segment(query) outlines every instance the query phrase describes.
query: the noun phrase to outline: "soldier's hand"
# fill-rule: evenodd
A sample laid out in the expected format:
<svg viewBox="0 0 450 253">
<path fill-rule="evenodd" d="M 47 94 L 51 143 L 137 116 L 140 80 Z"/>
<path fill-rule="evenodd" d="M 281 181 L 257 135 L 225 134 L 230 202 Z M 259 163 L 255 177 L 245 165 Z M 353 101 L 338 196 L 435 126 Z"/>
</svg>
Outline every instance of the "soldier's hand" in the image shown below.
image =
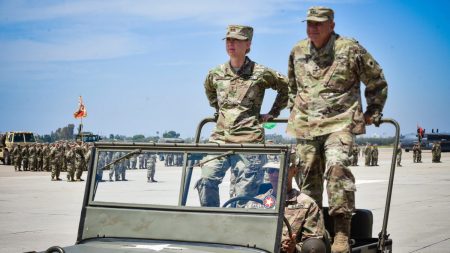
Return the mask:
<svg viewBox="0 0 450 253">
<path fill-rule="evenodd" d="M 288 239 L 283 240 L 281 243 L 281 252 L 292 253 L 294 253 L 296 249 L 296 234 L 292 234 L 292 237 Z"/>
<path fill-rule="evenodd" d="M 260 122 L 263 123 L 273 119 L 274 118 L 273 115 L 269 114 L 261 114 L 260 117 Z"/>
<path fill-rule="evenodd" d="M 364 118 L 366 125 L 370 125 L 374 124 L 377 128 L 379 126 L 381 122 L 380 121 L 382 117 L 382 113 L 378 112 L 374 112 L 374 113 L 366 111 L 364 114 Z"/>
</svg>

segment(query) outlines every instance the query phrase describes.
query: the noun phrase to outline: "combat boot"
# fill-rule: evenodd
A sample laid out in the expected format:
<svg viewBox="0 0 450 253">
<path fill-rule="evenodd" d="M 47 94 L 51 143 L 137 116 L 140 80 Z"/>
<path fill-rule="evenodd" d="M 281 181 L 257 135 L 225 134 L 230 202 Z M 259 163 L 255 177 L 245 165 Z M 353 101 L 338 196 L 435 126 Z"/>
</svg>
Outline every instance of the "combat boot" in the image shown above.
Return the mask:
<svg viewBox="0 0 450 253">
<path fill-rule="evenodd" d="M 332 253 L 346 253 L 350 252 L 349 240 L 350 234 L 350 229 L 351 219 L 346 217 L 342 215 L 332 217 L 334 218 L 334 226 L 335 234 L 332 247 L 331 248 Z"/>
</svg>

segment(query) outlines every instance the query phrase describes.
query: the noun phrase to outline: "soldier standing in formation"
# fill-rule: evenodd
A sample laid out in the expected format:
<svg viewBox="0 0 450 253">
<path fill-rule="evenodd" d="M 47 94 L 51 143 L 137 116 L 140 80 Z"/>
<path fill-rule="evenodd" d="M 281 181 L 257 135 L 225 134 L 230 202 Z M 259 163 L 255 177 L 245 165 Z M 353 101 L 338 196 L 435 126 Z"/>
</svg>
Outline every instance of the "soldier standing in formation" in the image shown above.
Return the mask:
<svg viewBox="0 0 450 253">
<path fill-rule="evenodd" d="M 372 150 L 373 148 L 371 144 L 367 144 L 364 151 L 365 161 L 365 166 L 371 166 L 371 158 Z"/>
<path fill-rule="evenodd" d="M 401 144 L 399 144 L 397 148 L 397 166 L 401 167 L 402 166 L 401 163 L 402 151 Z"/>
<path fill-rule="evenodd" d="M 147 160 L 147 182 L 151 183 L 156 182 L 157 182 L 154 178 L 156 170 L 156 156 L 155 154 L 151 154 Z"/>
<path fill-rule="evenodd" d="M 287 80 L 279 73 L 252 61 L 246 55 L 250 50 L 253 34 L 253 28 L 248 26 L 230 25 L 227 30 L 225 47 L 231 60 L 209 71 L 204 84 L 207 97 L 210 104 L 215 109 L 218 116 L 216 125 L 210 137 L 209 142 L 221 144 L 226 143 L 264 143 L 264 131 L 261 123 L 278 116 L 280 112 L 287 105 Z M 257 183 L 259 172 L 259 168 L 248 166 L 249 162 L 245 157 L 238 155 L 233 155 L 213 160 L 203 165 L 201 179 L 197 182 L 195 187 L 199 193 L 201 206 L 220 206 L 219 191 L 219 186 L 225 175 L 226 171 L 230 168 L 237 178 L 236 185 L 230 185 L 231 190 L 238 196 L 244 195 L 249 196 L 255 196 L 259 187 Z M 260 115 L 265 90 L 270 88 L 276 90 L 278 94 L 268 114 Z M 208 156 L 204 159 L 210 159 L 215 156 Z"/>
<path fill-rule="evenodd" d="M 371 166 L 378 166 L 378 158 L 379 152 L 377 144 L 374 144 L 372 148 L 371 157 Z"/>
<path fill-rule="evenodd" d="M 296 44 L 290 54 L 288 71 L 289 83 L 289 107 L 291 111 L 287 128 L 287 133 L 297 139 L 297 149 L 302 161 L 304 182 L 301 191 L 310 196 L 322 207 L 323 182 L 326 176 L 329 208 L 329 214 L 334 220 L 335 237 L 332 247 L 332 252 L 349 252 L 350 221 L 355 207 L 355 178 L 348 167 L 350 163 L 349 156 L 356 135 L 365 133 L 365 126 L 374 123 L 378 123 L 387 97 L 387 85 L 381 68 L 369 53 L 356 40 L 342 37 L 334 32 L 334 13 L 332 9 L 324 7 L 312 7 L 308 10 L 307 21 L 307 29 L 308 39 L 303 40 Z M 367 107 L 364 113 L 362 109 L 360 84 L 361 80 L 366 86 L 365 92 Z"/>
<path fill-rule="evenodd" d="M 62 156 L 59 143 L 56 143 L 50 150 L 50 155 L 49 153 L 50 158 L 51 176 L 51 180 L 54 181 L 59 181 L 61 180 L 59 177 L 61 169 L 61 162 Z"/>
<path fill-rule="evenodd" d="M 22 158 L 23 168 L 24 171 L 28 171 L 29 169 L 29 151 L 28 144 L 26 145 L 22 148 L 21 154 Z"/>
<path fill-rule="evenodd" d="M 440 142 L 434 142 L 432 148 L 432 162 L 435 163 L 439 163 L 441 158 L 441 147 Z"/>
<path fill-rule="evenodd" d="M 15 143 L 13 150 L 12 149 L 12 154 L 14 161 L 14 165 L 15 171 L 21 171 L 22 159 L 20 146 L 16 144 Z"/>
<path fill-rule="evenodd" d="M 358 166 L 358 159 L 359 153 L 359 149 L 358 145 L 354 145 L 352 149 L 352 166 Z"/>
<path fill-rule="evenodd" d="M 416 143 L 413 147 L 413 161 L 414 163 L 418 163 L 421 162 L 421 148 L 420 143 Z"/>
<path fill-rule="evenodd" d="M 70 182 L 74 182 L 75 180 L 76 161 L 76 155 L 73 146 L 70 146 L 65 153 L 65 157 L 67 169 L 67 181 Z"/>
</svg>

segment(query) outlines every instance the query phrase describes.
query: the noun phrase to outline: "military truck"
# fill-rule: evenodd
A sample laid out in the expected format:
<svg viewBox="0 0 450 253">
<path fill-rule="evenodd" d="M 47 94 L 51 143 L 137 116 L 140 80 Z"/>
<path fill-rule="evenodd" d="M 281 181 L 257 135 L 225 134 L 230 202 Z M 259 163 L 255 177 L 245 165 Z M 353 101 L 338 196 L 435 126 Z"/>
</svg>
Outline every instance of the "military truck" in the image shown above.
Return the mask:
<svg viewBox="0 0 450 253">
<path fill-rule="evenodd" d="M 76 253 L 81 252 L 144 252 L 225 253 L 250 252 L 255 253 L 280 252 L 280 242 L 284 220 L 284 205 L 286 197 L 286 183 L 291 146 L 279 144 L 203 144 L 198 143 L 202 126 L 215 119 L 209 118 L 202 121 L 197 130 L 196 143 L 132 143 L 96 142 L 93 147 L 81 212 L 77 237 L 75 245 L 66 247 L 52 246 L 44 252 Z M 234 204 L 238 201 L 254 201 L 262 203 L 259 199 L 249 196 L 231 197 L 229 191 L 229 178 L 225 177 L 219 188 L 221 207 L 201 207 L 198 192 L 194 188 L 195 183 L 201 176 L 201 166 L 209 161 L 235 155 L 247 156 L 259 156 L 278 155 L 280 163 L 277 194 L 272 206 L 264 208 L 255 208 Z M 394 149 L 383 226 L 378 238 L 372 238 L 373 217 L 370 210 L 357 209 L 352 219 L 352 252 L 378 253 L 392 252 L 392 241 L 386 231 L 395 166 L 395 153 Z M 113 183 L 102 181 L 98 173 L 107 173 L 107 169 L 133 156 L 142 155 L 149 157 L 162 152 L 168 152 L 183 155 L 183 165 L 161 169 L 162 163 L 157 164 L 157 173 L 158 183 L 147 183 L 146 172 L 142 170 L 135 170 L 127 173 L 128 181 L 120 181 Z M 102 163 L 104 157 L 120 151 L 120 156 L 108 164 Z M 327 236 L 323 240 L 324 249 L 316 252 L 330 252 L 330 242 Z M 329 217 L 325 217 L 328 231 L 332 231 Z M 396 141 L 398 145 L 399 128 L 397 123 Z"/>
<path fill-rule="evenodd" d="M 17 131 L 18 132 L 12 131 L 11 132 L 7 132 L 1 135 L 0 138 L 0 160 L 6 165 L 10 165 L 11 163 L 11 152 L 13 148 L 15 145 L 24 146 L 24 145 L 36 143 L 35 135 L 31 132 Z"/>
</svg>

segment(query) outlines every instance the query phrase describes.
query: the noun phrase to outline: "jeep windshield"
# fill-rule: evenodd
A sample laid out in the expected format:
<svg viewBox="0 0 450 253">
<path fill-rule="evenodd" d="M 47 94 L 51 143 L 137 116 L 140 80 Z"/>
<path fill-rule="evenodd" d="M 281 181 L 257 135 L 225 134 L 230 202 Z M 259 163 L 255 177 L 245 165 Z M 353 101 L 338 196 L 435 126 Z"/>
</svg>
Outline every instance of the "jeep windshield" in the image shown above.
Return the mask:
<svg viewBox="0 0 450 253">
<path fill-rule="evenodd" d="M 17 143 L 22 142 L 36 142 L 35 139 L 34 135 L 31 133 L 14 133 L 13 142 Z"/>
<path fill-rule="evenodd" d="M 283 211 L 280 206 L 284 197 L 285 164 L 287 164 L 289 146 L 283 145 L 229 145 L 165 143 L 157 144 L 96 143 L 93 151 L 93 155 L 79 230 L 78 241 L 100 237 L 113 238 L 167 240 L 183 242 L 208 243 L 254 248 L 272 252 L 279 248 L 279 238 L 281 234 Z M 230 182 L 234 180 L 230 168 L 226 171 L 224 179 L 219 186 L 220 207 L 207 207 L 200 204 L 199 192 L 195 187 L 202 175 L 202 167 L 216 160 L 234 158 L 240 158 L 248 168 L 258 171 L 258 188 L 252 196 L 236 195 L 239 189 L 233 188 Z M 267 176 L 263 166 L 267 163 L 275 160 L 279 167 L 279 179 L 276 193 L 266 206 L 260 196 L 270 190 L 271 185 L 267 180 Z M 147 169 L 154 165 L 154 175 Z M 257 205 L 248 204 L 254 202 L 261 203 Z"/>
</svg>

